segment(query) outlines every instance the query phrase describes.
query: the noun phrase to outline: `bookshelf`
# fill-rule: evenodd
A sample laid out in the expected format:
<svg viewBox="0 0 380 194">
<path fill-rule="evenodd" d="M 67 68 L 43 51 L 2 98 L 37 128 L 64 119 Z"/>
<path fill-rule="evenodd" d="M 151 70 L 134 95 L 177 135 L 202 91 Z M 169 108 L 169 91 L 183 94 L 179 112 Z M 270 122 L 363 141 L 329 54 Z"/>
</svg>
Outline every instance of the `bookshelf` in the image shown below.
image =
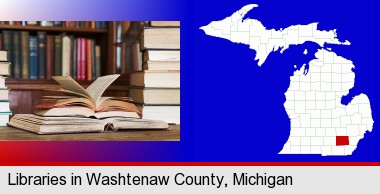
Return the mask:
<svg viewBox="0 0 380 194">
<path fill-rule="evenodd" d="M 123 73 L 118 70 L 116 56 L 116 46 L 121 43 L 117 43 L 117 22 L 107 21 L 105 28 L 99 29 L 88 27 L 81 27 L 48 26 L 30 25 L 10 24 L 6 24 L 0 22 L 0 33 L 3 37 L 5 31 L 20 31 L 27 32 L 32 36 L 37 36 L 37 32 L 44 32 L 48 35 L 54 36 L 61 35 L 65 35 L 77 38 L 79 37 L 93 40 L 100 48 L 100 75 L 106 75 L 118 73 Z M 6 79 L 6 84 L 10 91 L 9 97 L 11 101 L 11 109 L 13 114 L 24 113 L 31 113 L 33 105 L 37 104 L 41 97 L 45 95 L 60 95 L 47 91 L 42 90 L 45 89 L 56 89 L 60 87 L 54 80 L 48 79 L 46 75 L 43 79 L 18 78 L 10 77 Z M 127 74 L 124 74 L 106 91 L 105 95 L 114 96 L 128 96 L 129 77 Z M 95 78 L 91 80 L 77 80 L 81 85 L 86 87 L 91 84 Z M 128 31 L 128 27 L 131 22 L 123 22 L 123 34 Z M 5 49 L 2 45 L 4 43 L 0 41 L 0 49 Z M 52 66 L 56 66 L 55 61 Z"/>
</svg>

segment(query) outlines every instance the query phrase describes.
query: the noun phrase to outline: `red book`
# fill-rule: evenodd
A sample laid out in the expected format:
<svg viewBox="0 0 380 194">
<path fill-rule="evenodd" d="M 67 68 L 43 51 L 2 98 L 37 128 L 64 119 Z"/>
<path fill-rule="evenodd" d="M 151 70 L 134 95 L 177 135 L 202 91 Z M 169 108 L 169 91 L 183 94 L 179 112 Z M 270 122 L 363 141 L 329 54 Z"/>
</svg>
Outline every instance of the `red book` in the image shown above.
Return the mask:
<svg viewBox="0 0 380 194">
<path fill-rule="evenodd" d="M 82 61 L 81 66 L 81 74 L 82 80 L 86 80 L 87 71 L 86 70 L 87 63 L 86 56 L 87 42 L 85 38 L 82 38 L 81 41 L 82 41 L 81 46 L 81 52 L 82 56 L 81 57 Z"/>
<path fill-rule="evenodd" d="M 81 47 L 82 41 L 81 43 L 81 38 L 77 38 L 77 63 L 76 61 L 77 67 L 76 66 L 77 70 L 77 80 L 82 80 L 81 74 L 82 76 L 81 69 L 82 71 L 81 64 L 82 63 L 81 60 L 82 62 L 81 55 L 82 57 L 81 51 Z"/>
</svg>

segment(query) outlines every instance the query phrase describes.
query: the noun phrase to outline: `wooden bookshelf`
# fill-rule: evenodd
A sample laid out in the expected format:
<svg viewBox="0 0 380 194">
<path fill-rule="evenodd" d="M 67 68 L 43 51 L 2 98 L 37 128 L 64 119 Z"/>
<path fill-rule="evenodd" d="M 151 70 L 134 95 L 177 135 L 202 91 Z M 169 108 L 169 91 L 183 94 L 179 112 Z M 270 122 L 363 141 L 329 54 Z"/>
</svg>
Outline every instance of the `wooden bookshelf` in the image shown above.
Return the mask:
<svg viewBox="0 0 380 194">
<path fill-rule="evenodd" d="M 105 34 L 108 32 L 107 29 L 96 29 L 82 28 L 64 27 L 60 27 L 40 26 L 26 26 L 6 25 L 0 25 L 0 30 L 15 30 L 34 31 L 39 31 L 58 32 L 63 32 L 78 33 L 82 33 L 101 34 Z"/>
<path fill-rule="evenodd" d="M 75 37 L 80 37 L 94 39 L 101 48 L 101 75 L 106 75 L 118 73 L 116 65 L 116 58 L 115 60 L 116 51 L 115 47 L 116 41 L 116 22 L 107 22 L 107 29 L 99 29 L 75 27 L 38 26 L 30 25 L 24 26 L 16 25 L 0 24 L 0 34 L 3 30 L 20 31 L 27 31 L 31 34 L 35 35 L 39 31 L 44 31 L 48 35 L 56 35 L 63 34 L 72 35 Z M 9 97 L 11 101 L 11 109 L 14 114 L 21 113 L 31 113 L 34 105 L 38 103 L 42 96 L 47 95 L 61 95 L 45 90 L 48 89 L 57 89 L 61 87 L 53 80 L 49 79 L 30 79 L 6 78 L 6 84 L 10 91 Z M 125 73 L 113 84 L 107 90 L 104 95 L 109 96 L 128 96 L 129 78 Z M 82 86 L 86 87 L 94 81 L 78 81 Z M 130 22 L 124 22 L 127 24 Z"/>
</svg>

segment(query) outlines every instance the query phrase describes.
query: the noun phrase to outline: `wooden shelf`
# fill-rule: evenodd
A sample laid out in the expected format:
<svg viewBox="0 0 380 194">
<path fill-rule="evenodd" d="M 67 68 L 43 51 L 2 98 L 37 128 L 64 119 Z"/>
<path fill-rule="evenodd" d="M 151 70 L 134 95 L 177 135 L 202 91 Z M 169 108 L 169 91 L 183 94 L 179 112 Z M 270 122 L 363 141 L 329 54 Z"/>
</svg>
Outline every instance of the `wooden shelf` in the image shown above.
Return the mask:
<svg viewBox="0 0 380 194">
<path fill-rule="evenodd" d="M 80 28 L 64 27 L 60 27 L 40 26 L 27 26 L 9 25 L 0 25 L 0 29 L 7 30 L 25 30 L 42 31 L 61 32 L 65 32 L 84 33 L 103 34 L 107 33 L 107 30 L 105 29 L 98 29 Z"/>
</svg>

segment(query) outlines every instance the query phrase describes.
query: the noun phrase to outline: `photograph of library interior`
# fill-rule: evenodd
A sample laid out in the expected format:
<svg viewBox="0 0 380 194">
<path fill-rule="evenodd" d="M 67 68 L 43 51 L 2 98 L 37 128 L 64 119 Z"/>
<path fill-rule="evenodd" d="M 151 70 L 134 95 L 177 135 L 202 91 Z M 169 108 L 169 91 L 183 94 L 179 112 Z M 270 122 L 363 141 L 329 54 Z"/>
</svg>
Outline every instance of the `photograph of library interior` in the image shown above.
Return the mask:
<svg viewBox="0 0 380 194">
<path fill-rule="evenodd" d="M 0 21 L 0 140 L 71 141 L 75 140 L 102 141 L 138 141 L 142 140 L 161 141 L 180 141 L 180 21 Z"/>
</svg>

